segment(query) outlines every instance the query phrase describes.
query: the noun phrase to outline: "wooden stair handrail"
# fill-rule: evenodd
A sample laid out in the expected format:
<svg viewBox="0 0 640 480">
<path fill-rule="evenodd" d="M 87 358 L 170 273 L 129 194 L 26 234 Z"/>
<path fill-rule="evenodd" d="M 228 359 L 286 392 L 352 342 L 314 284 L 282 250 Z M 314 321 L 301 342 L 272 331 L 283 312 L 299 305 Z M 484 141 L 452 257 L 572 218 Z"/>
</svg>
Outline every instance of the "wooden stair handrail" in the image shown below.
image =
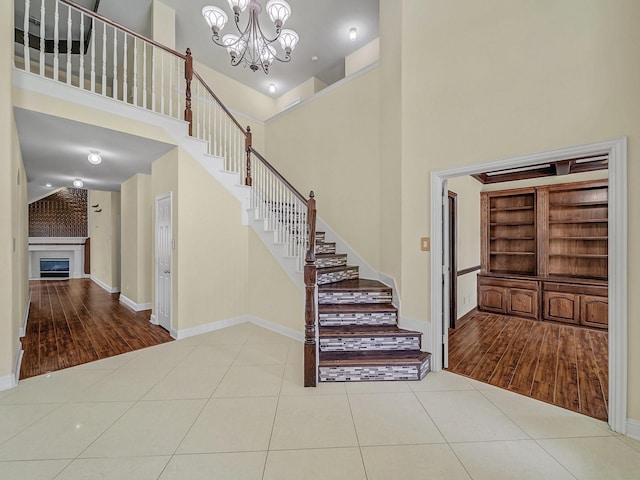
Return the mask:
<svg viewBox="0 0 640 480">
<path fill-rule="evenodd" d="M 317 349 L 316 340 L 317 318 L 317 272 L 315 250 L 316 226 L 316 216 L 317 212 L 314 192 L 311 190 L 307 204 L 307 230 L 308 246 L 306 254 L 304 270 L 305 290 L 305 329 L 304 352 L 304 387 L 315 387 L 317 383 Z"/>
<path fill-rule="evenodd" d="M 251 146 L 250 150 L 265 166 L 269 170 L 283 183 L 289 188 L 303 204 L 307 205 L 308 200 L 288 181 L 258 152 L 253 148 Z"/>
</svg>

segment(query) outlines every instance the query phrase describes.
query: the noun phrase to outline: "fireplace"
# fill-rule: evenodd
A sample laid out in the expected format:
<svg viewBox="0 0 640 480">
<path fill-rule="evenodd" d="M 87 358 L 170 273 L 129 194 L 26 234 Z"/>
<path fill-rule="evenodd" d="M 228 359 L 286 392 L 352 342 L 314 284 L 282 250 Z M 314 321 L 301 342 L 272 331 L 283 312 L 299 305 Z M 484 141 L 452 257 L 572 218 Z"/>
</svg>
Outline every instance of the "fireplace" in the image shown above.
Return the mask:
<svg viewBox="0 0 640 480">
<path fill-rule="evenodd" d="M 40 258 L 40 278 L 69 278 L 69 258 Z"/>
</svg>

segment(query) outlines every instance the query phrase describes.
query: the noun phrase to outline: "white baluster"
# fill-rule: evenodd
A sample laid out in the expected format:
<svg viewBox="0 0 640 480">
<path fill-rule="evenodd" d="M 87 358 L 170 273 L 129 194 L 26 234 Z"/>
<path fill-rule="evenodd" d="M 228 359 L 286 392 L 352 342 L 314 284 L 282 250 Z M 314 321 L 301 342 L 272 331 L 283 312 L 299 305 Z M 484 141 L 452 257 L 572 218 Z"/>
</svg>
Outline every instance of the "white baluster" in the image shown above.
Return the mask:
<svg viewBox="0 0 640 480">
<path fill-rule="evenodd" d="M 123 102 L 128 103 L 128 39 L 125 31 L 123 34 L 124 45 L 123 43 L 123 86 L 122 91 L 123 99 L 122 97 Z"/>
<path fill-rule="evenodd" d="M 151 76 L 152 74 L 151 83 L 151 109 L 152 111 L 156 111 L 155 96 L 155 79 L 156 75 L 155 60 L 156 55 L 155 54 L 155 50 L 153 46 L 151 47 L 152 51 L 152 63 Z"/>
<path fill-rule="evenodd" d="M 144 110 L 147 108 L 147 46 L 146 42 L 143 42 L 143 98 L 142 100 Z"/>
<path fill-rule="evenodd" d="M 29 30 L 30 0 L 25 0 L 25 10 L 23 26 L 24 57 L 24 61 L 25 63 L 24 67 L 26 72 L 31 72 L 30 59 L 30 53 Z"/>
<path fill-rule="evenodd" d="M 71 7 L 67 6 L 68 13 L 67 18 L 67 53 L 66 78 L 66 83 L 71 85 L 72 71 L 72 60 L 71 62 L 72 54 L 72 22 Z"/>
<path fill-rule="evenodd" d="M 80 48 L 79 57 L 80 61 L 79 72 L 79 82 L 78 86 L 82 89 L 84 89 L 84 43 L 85 45 L 84 37 L 85 33 L 84 28 L 85 28 L 84 21 L 84 15 L 85 14 L 81 13 L 80 30 Z"/>
<path fill-rule="evenodd" d="M 96 31 L 97 27 L 97 23 L 94 19 L 92 22 L 91 37 L 90 41 L 91 45 L 91 51 L 90 55 L 91 57 L 90 61 L 91 79 L 91 92 L 95 93 L 96 89 L 95 87 L 96 79 L 96 68 L 95 47 Z"/>
<path fill-rule="evenodd" d="M 107 52 L 106 48 L 107 38 L 107 27 L 106 23 L 102 23 L 103 27 L 102 58 L 102 95 L 106 97 L 107 77 L 106 73 L 107 65 Z"/>
<path fill-rule="evenodd" d="M 171 73 L 173 72 L 172 66 L 174 61 L 174 57 L 171 53 L 169 56 L 169 62 L 168 77 L 169 87 L 168 91 L 169 95 L 169 116 L 173 118 L 173 108 L 172 89 L 173 91 L 172 84 L 172 77 Z"/>
<path fill-rule="evenodd" d="M 39 72 L 40 76 L 44 76 L 45 70 L 45 12 L 45 1 L 43 0 L 41 1 L 40 24 L 40 53 L 39 57 L 40 67 Z"/>
<path fill-rule="evenodd" d="M 133 104 L 138 106 L 138 70 L 137 49 L 137 45 L 138 41 L 137 37 L 133 37 L 133 49 L 134 47 L 133 54 Z"/>
<path fill-rule="evenodd" d="M 163 50 L 159 50 L 160 54 L 160 60 L 161 66 L 160 64 L 161 86 L 161 113 L 164 114 L 165 112 L 165 87 L 164 80 L 165 76 L 164 65 L 165 52 Z"/>
<path fill-rule="evenodd" d="M 54 52 L 53 77 L 56 82 L 59 78 L 59 71 L 58 73 L 59 63 L 59 3 L 57 0 L 55 4 L 54 23 Z"/>
<path fill-rule="evenodd" d="M 118 80 L 117 76 L 118 56 L 118 47 L 117 43 L 118 31 L 114 26 L 113 31 L 114 34 L 113 39 L 113 69 L 112 92 L 112 98 L 117 99 L 118 97 Z"/>
</svg>

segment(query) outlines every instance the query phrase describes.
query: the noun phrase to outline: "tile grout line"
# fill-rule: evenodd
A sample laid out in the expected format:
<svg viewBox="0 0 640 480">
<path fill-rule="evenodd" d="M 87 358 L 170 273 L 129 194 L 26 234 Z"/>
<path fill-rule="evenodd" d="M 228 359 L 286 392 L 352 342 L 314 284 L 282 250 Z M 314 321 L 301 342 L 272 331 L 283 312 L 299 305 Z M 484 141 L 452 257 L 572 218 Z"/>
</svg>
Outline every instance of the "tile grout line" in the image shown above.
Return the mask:
<svg viewBox="0 0 640 480">
<path fill-rule="evenodd" d="M 355 420 L 353 413 L 353 410 L 351 402 L 350 394 L 348 389 L 345 384 L 345 392 L 349 408 L 357 444 L 364 473 L 365 477 L 365 480 L 368 480 L 367 468 L 365 463 L 361 445 Z"/>
</svg>

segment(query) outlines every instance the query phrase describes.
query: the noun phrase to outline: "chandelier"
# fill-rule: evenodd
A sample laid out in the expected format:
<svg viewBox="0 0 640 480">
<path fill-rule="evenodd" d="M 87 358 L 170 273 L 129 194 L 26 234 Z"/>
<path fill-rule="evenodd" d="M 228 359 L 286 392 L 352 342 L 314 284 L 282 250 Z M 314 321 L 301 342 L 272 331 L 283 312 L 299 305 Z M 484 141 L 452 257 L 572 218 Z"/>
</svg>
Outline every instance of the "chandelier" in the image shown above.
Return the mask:
<svg viewBox="0 0 640 480">
<path fill-rule="evenodd" d="M 202 9 L 202 13 L 213 33 L 212 40 L 215 44 L 226 48 L 231 58 L 231 65 L 236 66 L 242 64 L 249 67 L 253 72 L 261 68 L 267 75 L 270 66 L 275 59 L 282 62 L 290 62 L 291 54 L 299 40 L 298 34 L 292 30 L 282 28 L 291 13 L 291 8 L 285 0 L 269 0 L 266 5 L 266 10 L 275 27 L 275 36 L 271 38 L 266 36 L 259 22 L 259 16 L 263 9 L 257 0 L 228 0 L 229 6 L 233 10 L 236 28 L 239 35 L 230 33 L 223 35 L 220 40 L 220 32 L 228 21 L 228 16 L 221 8 L 214 6 L 206 6 Z M 249 17 L 245 28 L 240 28 L 240 13 L 248 9 Z M 283 57 L 279 56 L 274 44 L 278 41 L 284 53 Z"/>
</svg>

